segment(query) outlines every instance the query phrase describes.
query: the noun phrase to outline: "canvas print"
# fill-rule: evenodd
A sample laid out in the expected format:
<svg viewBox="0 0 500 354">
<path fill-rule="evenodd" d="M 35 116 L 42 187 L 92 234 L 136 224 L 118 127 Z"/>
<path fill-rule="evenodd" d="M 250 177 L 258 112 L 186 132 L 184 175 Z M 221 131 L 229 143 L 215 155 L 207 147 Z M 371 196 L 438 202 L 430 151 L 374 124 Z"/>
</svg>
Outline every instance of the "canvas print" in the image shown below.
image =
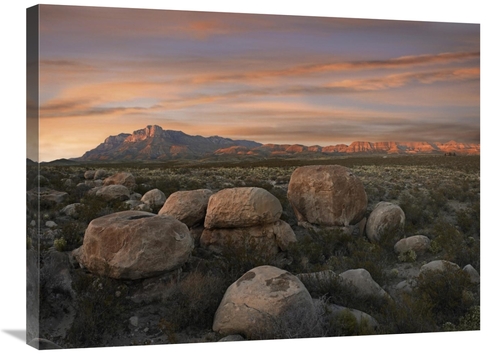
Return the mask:
<svg viewBox="0 0 500 354">
<path fill-rule="evenodd" d="M 27 238 L 27 343 L 39 349 L 105 347 L 350 336 L 480 330 L 480 24 L 452 23 L 49 5 L 27 8 Z"/>
</svg>

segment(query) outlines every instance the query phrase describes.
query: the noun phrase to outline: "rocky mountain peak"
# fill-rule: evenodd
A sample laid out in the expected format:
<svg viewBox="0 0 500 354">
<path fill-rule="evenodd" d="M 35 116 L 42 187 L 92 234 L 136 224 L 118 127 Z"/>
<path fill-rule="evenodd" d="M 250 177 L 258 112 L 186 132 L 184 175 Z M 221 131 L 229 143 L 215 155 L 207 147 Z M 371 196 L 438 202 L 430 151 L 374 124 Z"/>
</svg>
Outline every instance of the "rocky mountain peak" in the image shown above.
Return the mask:
<svg viewBox="0 0 500 354">
<path fill-rule="evenodd" d="M 411 142 L 400 142 L 390 141 L 382 142 L 354 141 L 349 145 L 341 144 L 322 147 L 318 145 L 310 146 L 295 144 L 261 144 L 253 141 L 243 140 L 234 140 L 215 135 L 207 138 L 198 135 L 192 136 L 181 131 L 165 130 L 157 125 L 148 125 L 144 128 L 137 130 L 130 134 L 123 133 L 116 136 L 109 136 L 105 141 L 76 160 L 83 160 L 87 161 L 96 160 L 167 160 L 177 158 L 187 158 L 192 159 L 216 155 L 247 155 L 267 157 L 272 156 L 288 156 L 304 154 L 336 155 L 355 154 L 430 154 L 455 153 L 463 155 L 472 155 L 480 153 L 480 145 L 459 143 L 452 141 L 445 143 Z"/>
</svg>

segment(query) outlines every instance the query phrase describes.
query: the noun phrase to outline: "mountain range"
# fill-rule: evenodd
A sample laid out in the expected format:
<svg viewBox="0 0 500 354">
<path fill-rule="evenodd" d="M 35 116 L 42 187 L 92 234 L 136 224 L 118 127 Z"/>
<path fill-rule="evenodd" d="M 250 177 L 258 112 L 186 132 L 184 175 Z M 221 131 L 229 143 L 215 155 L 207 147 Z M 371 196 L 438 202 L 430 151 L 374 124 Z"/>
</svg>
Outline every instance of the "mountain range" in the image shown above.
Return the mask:
<svg viewBox="0 0 500 354">
<path fill-rule="evenodd" d="M 248 140 L 236 140 L 215 136 L 207 137 L 187 135 L 181 131 L 163 130 L 159 125 L 148 125 L 147 127 L 137 130 L 132 133 L 123 133 L 109 137 L 95 148 L 86 152 L 83 156 L 71 160 L 78 161 L 123 161 L 154 160 L 191 159 L 223 155 L 273 157 L 288 157 L 304 155 L 336 155 L 359 154 L 439 154 L 476 155 L 480 154 L 480 144 L 470 144 L 451 141 L 444 143 L 432 142 L 373 142 L 355 141 L 349 145 L 343 144 L 324 146 L 308 146 L 297 144 L 263 144 Z"/>
</svg>

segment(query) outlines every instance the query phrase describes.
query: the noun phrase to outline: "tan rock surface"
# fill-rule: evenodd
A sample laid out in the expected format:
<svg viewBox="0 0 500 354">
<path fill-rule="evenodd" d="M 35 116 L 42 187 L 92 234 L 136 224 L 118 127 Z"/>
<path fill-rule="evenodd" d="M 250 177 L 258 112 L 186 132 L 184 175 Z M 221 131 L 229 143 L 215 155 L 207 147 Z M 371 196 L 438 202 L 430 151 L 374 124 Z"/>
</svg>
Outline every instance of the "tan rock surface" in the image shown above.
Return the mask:
<svg viewBox="0 0 500 354">
<path fill-rule="evenodd" d="M 118 185 L 110 185 L 102 187 L 97 187 L 95 194 L 98 197 L 102 198 L 107 201 L 120 200 L 124 201 L 129 199 L 130 195 L 129 189 L 125 186 L 117 184 Z"/>
<path fill-rule="evenodd" d="M 394 245 L 394 249 L 395 253 L 399 254 L 403 254 L 406 252 L 413 250 L 417 254 L 422 254 L 426 252 L 430 247 L 430 243 L 431 243 L 430 239 L 426 236 L 422 235 L 414 235 L 400 240 Z"/>
<path fill-rule="evenodd" d="M 117 185 L 115 184 L 123 185 L 130 189 L 134 189 L 136 185 L 135 177 L 130 173 L 126 172 L 120 172 L 108 177 L 103 181 L 103 185 L 105 186 L 112 185 Z"/>
<path fill-rule="evenodd" d="M 297 329 L 297 323 L 302 321 L 304 316 L 315 314 L 313 301 L 308 291 L 297 277 L 281 269 L 270 266 L 261 266 L 252 269 L 246 273 L 228 288 L 215 315 L 213 326 L 213 330 L 223 335 L 240 334 L 249 339 L 259 339 L 279 337 L 279 331 L 288 328 Z"/>
<path fill-rule="evenodd" d="M 399 239 L 404 234 L 405 218 L 405 212 L 398 206 L 388 202 L 381 202 L 376 205 L 374 209 L 369 215 L 366 226 L 366 233 L 371 242 L 378 242 L 384 233 L 392 233 L 391 237 Z"/>
<path fill-rule="evenodd" d="M 94 273 L 114 278 L 132 279 L 145 278 L 178 268 L 188 260 L 194 247 L 194 243 L 187 226 L 170 216 L 164 215 L 160 216 L 151 213 L 138 211 L 123 211 L 98 218 L 91 221 L 86 230 L 81 251 L 76 253 L 79 262 Z"/>
<path fill-rule="evenodd" d="M 212 194 L 212 191 L 205 189 L 197 189 L 199 190 L 185 191 L 179 191 L 171 194 L 165 202 L 158 214 L 161 215 L 170 215 L 184 223 L 188 226 L 191 227 L 197 224 L 203 224 L 205 217 L 209 199 Z"/>
<path fill-rule="evenodd" d="M 292 174 L 289 184 L 287 196 L 299 222 L 304 222 L 326 226 L 347 226 L 361 221 L 366 211 L 368 199 L 363 184 L 349 169 L 338 165 L 330 166 L 306 166 L 297 168 Z"/>
<path fill-rule="evenodd" d="M 145 193 L 140 200 L 142 203 L 146 204 L 150 207 L 152 208 L 161 206 L 165 203 L 166 199 L 165 195 L 161 190 L 157 189 L 152 189 Z"/>
<path fill-rule="evenodd" d="M 256 187 L 240 187 L 224 189 L 212 195 L 209 200 L 204 224 L 205 228 L 226 228 L 245 227 L 272 223 L 280 219 L 282 211 L 282 207 L 278 199 L 270 193 L 264 189 Z"/>
<path fill-rule="evenodd" d="M 277 254 L 281 250 L 283 251 L 287 249 L 290 243 L 296 242 L 296 237 L 291 227 L 285 221 L 279 220 L 274 223 L 243 228 L 219 229 L 204 229 L 200 239 L 200 245 L 205 248 L 217 253 L 225 253 L 238 254 L 242 252 L 247 252 L 264 257 L 271 257 Z"/>
</svg>

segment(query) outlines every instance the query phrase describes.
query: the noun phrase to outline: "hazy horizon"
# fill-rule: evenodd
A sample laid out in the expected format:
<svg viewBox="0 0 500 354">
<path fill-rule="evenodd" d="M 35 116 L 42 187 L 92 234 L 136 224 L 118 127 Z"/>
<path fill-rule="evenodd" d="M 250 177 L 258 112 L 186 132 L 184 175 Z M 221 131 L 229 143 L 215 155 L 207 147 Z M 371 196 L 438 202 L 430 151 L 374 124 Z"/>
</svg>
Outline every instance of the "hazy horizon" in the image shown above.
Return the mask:
<svg viewBox="0 0 500 354">
<path fill-rule="evenodd" d="M 318 145 L 350 144 L 354 141 L 411 141 L 480 143 L 479 79 L 480 75 L 480 40 L 478 24 L 343 19 L 339 18 L 260 15 L 40 5 L 40 161 L 78 157 L 103 142 L 106 137 L 134 131 L 155 124 L 166 130 L 180 130 L 190 135 L 213 136 L 251 140 L 263 143 Z"/>
</svg>

